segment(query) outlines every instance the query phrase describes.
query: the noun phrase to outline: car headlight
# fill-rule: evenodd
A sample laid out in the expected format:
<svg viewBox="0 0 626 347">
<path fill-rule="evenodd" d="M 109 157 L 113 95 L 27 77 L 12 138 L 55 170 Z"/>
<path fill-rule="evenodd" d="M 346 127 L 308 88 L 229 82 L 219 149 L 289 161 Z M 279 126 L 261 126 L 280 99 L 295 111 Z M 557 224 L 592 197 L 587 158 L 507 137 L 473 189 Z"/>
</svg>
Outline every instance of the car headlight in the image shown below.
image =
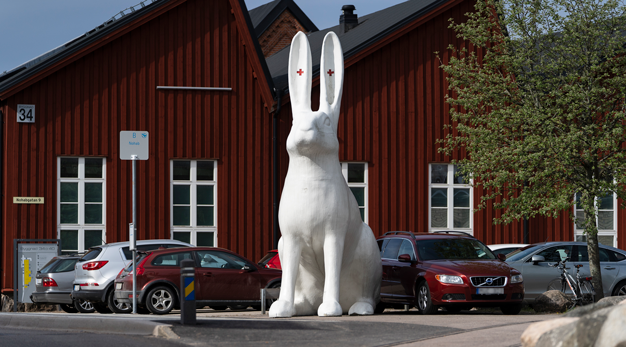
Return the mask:
<svg viewBox="0 0 626 347">
<path fill-rule="evenodd" d="M 461 277 L 460 276 L 442 275 L 436 275 L 435 277 L 438 281 L 442 283 L 453 284 L 463 284 L 463 281 Z"/>
<path fill-rule="evenodd" d="M 515 275 L 511 276 L 511 282 L 512 284 L 517 283 L 521 283 L 523 282 L 523 278 L 521 274 L 519 275 Z"/>
</svg>

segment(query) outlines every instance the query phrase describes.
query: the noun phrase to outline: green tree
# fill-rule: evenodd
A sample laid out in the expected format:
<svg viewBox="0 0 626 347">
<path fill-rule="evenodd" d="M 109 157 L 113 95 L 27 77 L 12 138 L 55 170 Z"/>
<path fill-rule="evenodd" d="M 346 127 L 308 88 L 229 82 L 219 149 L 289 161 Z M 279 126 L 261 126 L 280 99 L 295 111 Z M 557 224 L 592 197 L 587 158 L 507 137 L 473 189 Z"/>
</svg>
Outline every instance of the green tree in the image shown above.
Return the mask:
<svg viewBox="0 0 626 347">
<path fill-rule="evenodd" d="M 450 92 L 446 101 L 451 105 L 452 129 L 443 142 L 441 151 L 449 155 L 460 148 L 466 151 L 466 158 L 457 161 L 463 175 L 474 178 L 474 186 L 482 186 L 487 193 L 481 198 L 478 208 L 484 208 L 490 199 L 503 213 L 494 223 L 506 223 L 539 215 L 557 217 L 565 211 L 572 211 L 576 196 L 580 207 L 584 208 L 584 231 L 587 241 L 591 274 L 598 299 L 603 297 L 598 251 L 597 205 L 602 197 L 615 193 L 619 198 L 626 199 L 626 51 L 626 7 L 623 0 L 503 0 L 479 0 L 465 22 L 450 25 L 465 42 L 463 47 L 450 47 L 450 58 L 443 60 L 442 68 L 447 72 Z"/>
</svg>

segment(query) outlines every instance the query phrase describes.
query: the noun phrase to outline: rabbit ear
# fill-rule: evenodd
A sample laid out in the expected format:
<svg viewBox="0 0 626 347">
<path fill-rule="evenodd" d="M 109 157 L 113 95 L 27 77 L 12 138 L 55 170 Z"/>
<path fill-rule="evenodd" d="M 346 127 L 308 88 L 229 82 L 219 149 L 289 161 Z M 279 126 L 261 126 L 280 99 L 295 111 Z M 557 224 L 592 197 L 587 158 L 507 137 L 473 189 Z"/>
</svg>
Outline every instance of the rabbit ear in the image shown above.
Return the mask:
<svg viewBox="0 0 626 347">
<path fill-rule="evenodd" d="M 325 35 L 322 47 L 322 55 L 320 63 L 320 108 L 327 105 L 330 110 L 336 110 L 336 116 L 338 117 L 343 85 L 344 71 L 344 66 L 343 53 L 340 41 L 335 33 L 331 31 Z"/>
<path fill-rule="evenodd" d="M 293 38 L 290 49 L 288 77 L 289 83 L 289 90 L 290 98 L 293 110 L 306 111 L 311 111 L 311 105 L 312 63 L 310 47 L 306 35 L 302 32 L 298 32 Z M 297 113 L 293 111 L 294 115 Z"/>
</svg>

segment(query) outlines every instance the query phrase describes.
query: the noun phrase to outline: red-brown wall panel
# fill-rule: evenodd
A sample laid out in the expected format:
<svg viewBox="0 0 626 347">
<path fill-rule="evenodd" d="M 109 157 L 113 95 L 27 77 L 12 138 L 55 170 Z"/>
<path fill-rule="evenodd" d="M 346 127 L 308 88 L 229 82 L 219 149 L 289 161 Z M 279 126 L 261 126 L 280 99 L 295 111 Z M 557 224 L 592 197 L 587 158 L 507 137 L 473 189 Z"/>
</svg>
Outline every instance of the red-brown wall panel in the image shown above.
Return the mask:
<svg viewBox="0 0 626 347">
<path fill-rule="evenodd" d="M 126 241 L 128 224 L 132 221 L 131 162 L 119 159 L 119 132 L 123 130 L 147 130 L 150 134 L 150 160 L 138 162 L 138 239 L 170 238 L 170 160 L 175 159 L 214 159 L 218 162 L 217 215 L 218 245 L 240 253 L 256 261 L 272 247 L 271 118 L 267 108 L 273 102 L 262 97 L 261 88 L 268 88 L 255 77 L 263 71 L 254 71 L 255 48 L 243 46 L 243 35 L 248 35 L 246 25 L 236 22 L 229 0 L 212 1 L 188 0 L 103 46 L 84 55 L 44 78 L 3 100 L 6 123 L 3 130 L 7 154 L 3 161 L 3 185 L 6 198 L 2 213 L 2 290 L 12 288 L 13 238 L 57 238 L 57 157 L 62 156 L 93 156 L 106 158 L 106 242 Z M 33 124 L 16 124 L 16 104 L 36 104 L 37 122 Z M 156 90 L 157 86 L 231 87 L 233 91 L 186 91 Z M 44 196 L 45 205 L 20 205 L 11 203 L 14 196 Z"/>
</svg>

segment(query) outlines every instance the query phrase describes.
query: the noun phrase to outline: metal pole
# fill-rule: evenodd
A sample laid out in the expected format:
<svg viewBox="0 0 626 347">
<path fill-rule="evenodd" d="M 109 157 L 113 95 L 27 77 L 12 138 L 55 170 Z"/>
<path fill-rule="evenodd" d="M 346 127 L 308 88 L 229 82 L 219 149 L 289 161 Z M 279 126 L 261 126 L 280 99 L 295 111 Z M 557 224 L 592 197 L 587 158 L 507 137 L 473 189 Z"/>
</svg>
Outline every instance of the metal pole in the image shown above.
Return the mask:
<svg viewBox="0 0 626 347">
<path fill-rule="evenodd" d="M 132 244 L 136 245 L 137 224 L 136 215 L 136 171 L 137 155 L 132 155 L 132 191 L 133 229 L 133 239 Z M 136 247 L 132 249 L 133 273 L 133 297 L 132 306 L 133 310 L 132 313 L 137 315 L 137 299 L 136 276 Z"/>
</svg>

